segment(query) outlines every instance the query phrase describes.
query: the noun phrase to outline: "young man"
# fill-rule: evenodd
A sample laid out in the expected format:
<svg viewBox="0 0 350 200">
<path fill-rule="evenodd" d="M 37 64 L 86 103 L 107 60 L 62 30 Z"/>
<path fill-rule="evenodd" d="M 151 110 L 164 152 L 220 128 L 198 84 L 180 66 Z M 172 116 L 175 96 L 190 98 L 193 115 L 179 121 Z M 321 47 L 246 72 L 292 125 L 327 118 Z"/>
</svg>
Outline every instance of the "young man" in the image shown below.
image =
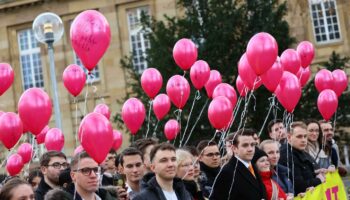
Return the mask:
<svg viewBox="0 0 350 200">
<path fill-rule="evenodd" d="M 113 185 L 113 177 L 116 173 L 117 172 L 115 164 L 116 154 L 115 150 L 111 149 L 106 158 L 101 164 L 102 169 L 103 173 L 102 180 L 102 185 L 106 186 Z"/>
<path fill-rule="evenodd" d="M 156 175 L 147 174 L 144 178 L 145 184 L 142 186 L 141 191 L 133 200 L 192 200 L 190 195 L 185 188 L 184 184 L 182 183 L 181 179 L 175 178 L 176 174 L 176 165 L 177 167 L 175 150 L 174 146 L 168 143 L 162 143 L 155 146 L 150 153 L 151 169 Z"/>
<path fill-rule="evenodd" d="M 324 138 L 324 141 L 329 144 L 332 148 L 332 150 L 335 150 L 335 153 L 331 152 L 332 161 L 333 160 L 337 160 L 337 164 L 336 166 L 338 169 L 340 175 L 342 176 L 346 176 L 347 172 L 346 168 L 345 168 L 340 159 L 339 150 L 339 148 L 337 144 L 333 138 L 334 138 L 334 130 L 332 124 L 323 120 L 319 122 L 321 127 Z"/>
<path fill-rule="evenodd" d="M 270 139 L 277 141 L 281 144 L 282 144 L 286 143 L 287 137 L 287 135 L 286 130 L 282 121 L 283 120 L 277 119 L 275 120 L 270 121 L 267 128 L 268 128 L 268 131 Z"/>
<path fill-rule="evenodd" d="M 55 151 L 48 151 L 41 156 L 40 161 L 40 168 L 43 175 L 43 178 L 42 178 L 38 187 L 35 192 L 35 199 L 38 200 L 44 200 L 44 197 L 46 193 L 50 190 L 57 188 L 59 188 L 59 176 L 60 172 L 68 167 L 68 164 L 66 160 L 66 156 L 61 152 Z"/>
<path fill-rule="evenodd" d="M 260 177 L 257 170 L 251 163 L 251 161 L 255 153 L 256 143 L 253 137 L 254 133 L 242 129 L 238 131 L 236 135 L 232 141 L 232 150 L 234 154 L 226 165 L 224 165 L 215 182 L 213 186 L 213 190 L 209 198 L 212 200 L 227 199 L 231 200 L 242 199 L 257 200 L 266 199 L 266 192 Z"/>
<path fill-rule="evenodd" d="M 109 193 L 103 190 L 99 190 L 99 195 L 95 193 L 98 191 L 99 183 L 99 168 L 98 163 L 91 158 L 85 151 L 84 151 L 74 156 L 71 162 L 71 171 L 70 175 L 75 186 L 76 194 L 74 194 L 76 200 L 105 200 L 112 199 Z"/>
<path fill-rule="evenodd" d="M 201 174 L 199 178 L 199 182 L 201 191 L 203 192 L 203 196 L 207 198 L 208 198 L 210 193 L 211 193 L 213 183 L 220 170 L 220 167 L 221 161 L 219 149 L 215 141 L 203 140 L 197 145 L 197 149 L 199 153 L 199 157 Z"/>
<path fill-rule="evenodd" d="M 141 151 L 144 160 L 145 168 L 146 166 L 145 174 L 149 172 L 151 172 L 150 167 L 151 164 L 150 159 L 150 153 L 153 147 L 158 144 L 158 140 L 157 140 L 153 138 L 143 138 L 138 140 L 133 143 L 132 147 L 134 147 Z"/>
<path fill-rule="evenodd" d="M 125 174 L 126 178 L 126 183 L 127 191 L 126 191 L 128 195 L 131 200 L 140 192 L 140 183 L 142 178 L 144 174 L 145 168 L 143 161 L 142 153 L 137 149 L 132 147 L 129 147 L 124 150 L 120 155 L 120 163 L 123 169 L 123 173 Z"/>
<path fill-rule="evenodd" d="M 294 194 L 293 190 L 293 186 L 291 182 L 288 177 L 288 168 L 279 164 L 280 154 L 279 147 L 279 143 L 276 141 L 269 139 L 270 140 L 265 140 L 259 145 L 260 149 L 265 152 L 268 156 L 269 161 L 273 170 L 273 172 L 272 179 L 277 182 L 284 192 L 289 196 L 293 195 Z"/>
<path fill-rule="evenodd" d="M 279 163 L 289 168 L 289 178 L 294 185 L 294 194 L 297 195 L 300 193 L 304 193 L 308 188 L 317 186 L 318 185 L 325 181 L 325 177 L 323 173 L 317 174 L 315 172 L 315 168 L 316 164 L 314 160 L 310 155 L 305 152 L 305 149 L 307 145 L 307 126 L 302 122 L 293 122 L 290 126 L 288 132 L 288 143 L 281 146 L 281 155 Z"/>
</svg>

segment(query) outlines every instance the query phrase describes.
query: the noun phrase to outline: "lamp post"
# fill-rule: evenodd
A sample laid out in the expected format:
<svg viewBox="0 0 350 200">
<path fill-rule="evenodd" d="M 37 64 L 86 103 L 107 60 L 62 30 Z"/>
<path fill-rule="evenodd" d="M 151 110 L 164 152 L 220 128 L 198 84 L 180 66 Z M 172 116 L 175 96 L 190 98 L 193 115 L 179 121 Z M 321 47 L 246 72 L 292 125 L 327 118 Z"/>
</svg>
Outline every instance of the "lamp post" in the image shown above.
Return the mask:
<svg viewBox="0 0 350 200">
<path fill-rule="evenodd" d="M 54 53 L 53 44 L 59 40 L 60 40 L 63 34 L 63 30 L 64 30 L 62 21 L 60 17 L 53 13 L 49 12 L 45 12 L 37 16 L 34 21 L 32 27 L 33 31 L 36 38 L 39 42 L 44 43 L 48 45 L 48 51 L 50 67 L 50 75 L 52 86 L 52 91 L 54 104 L 54 108 L 56 127 L 62 130 L 61 118 L 60 111 L 58 94 L 56 78 L 54 58 Z"/>
</svg>

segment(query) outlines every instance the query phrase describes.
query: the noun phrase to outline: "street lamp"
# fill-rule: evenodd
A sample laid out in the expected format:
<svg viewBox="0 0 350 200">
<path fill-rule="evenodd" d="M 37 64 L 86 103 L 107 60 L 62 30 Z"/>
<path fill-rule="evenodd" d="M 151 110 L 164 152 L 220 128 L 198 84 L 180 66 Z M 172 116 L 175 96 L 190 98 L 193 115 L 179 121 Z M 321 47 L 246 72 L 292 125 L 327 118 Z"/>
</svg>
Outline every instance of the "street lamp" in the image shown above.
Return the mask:
<svg viewBox="0 0 350 200">
<path fill-rule="evenodd" d="M 44 43 L 48 45 L 48 51 L 50 67 L 50 74 L 52 85 L 52 89 L 54 105 L 54 111 L 55 115 L 56 127 L 62 130 L 59 102 L 57 87 L 55 68 L 53 43 L 54 43 L 61 39 L 64 30 L 62 21 L 60 17 L 53 13 L 49 12 L 45 12 L 37 16 L 34 21 L 32 27 L 34 34 L 36 38 L 39 42 Z"/>
</svg>

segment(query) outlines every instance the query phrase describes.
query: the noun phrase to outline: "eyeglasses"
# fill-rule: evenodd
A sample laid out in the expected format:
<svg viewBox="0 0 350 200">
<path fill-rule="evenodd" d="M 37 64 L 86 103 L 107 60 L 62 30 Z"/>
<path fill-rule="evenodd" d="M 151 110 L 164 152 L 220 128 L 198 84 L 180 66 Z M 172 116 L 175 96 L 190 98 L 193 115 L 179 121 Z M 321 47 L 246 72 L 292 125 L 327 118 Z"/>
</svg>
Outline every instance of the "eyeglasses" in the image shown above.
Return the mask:
<svg viewBox="0 0 350 200">
<path fill-rule="evenodd" d="M 78 170 L 72 170 L 75 172 L 79 172 L 86 176 L 90 176 L 92 172 L 92 171 L 97 175 L 99 175 L 99 171 L 98 167 L 92 168 L 91 168 L 85 167 L 87 168 L 76 169 Z"/>
<path fill-rule="evenodd" d="M 212 157 L 216 156 L 216 157 L 220 156 L 220 153 L 218 152 L 214 153 L 210 153 L 203 155 L 207 157 Z"/>
<path fill-rule="evenodd" d="M 61 169 L 62 166 L 64 169 L 68 167 L 69 165 L 69 164 L 65 162 L 63 163 L 56 162 L 50 165 L 46 165 L 48 166 L 51 166 L 56 169 Z"/>
</svg>

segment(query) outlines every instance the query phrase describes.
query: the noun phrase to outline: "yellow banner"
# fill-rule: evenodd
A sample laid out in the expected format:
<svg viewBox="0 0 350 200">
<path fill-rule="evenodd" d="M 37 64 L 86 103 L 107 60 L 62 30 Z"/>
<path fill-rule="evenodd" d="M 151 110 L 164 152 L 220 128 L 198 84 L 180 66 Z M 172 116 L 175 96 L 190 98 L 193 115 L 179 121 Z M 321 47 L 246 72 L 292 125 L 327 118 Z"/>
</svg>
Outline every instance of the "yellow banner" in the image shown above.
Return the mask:
<svg viewBox="0 0 350 200">
<path fill-rule="evenodd" d="M 307 191 L 304 197 L 297 197 L 293 199 L 296 200 L 346 200 L 347 196 L 342 179 L 341 178 L 338 173 L 339 172 L 336 172 L 332 173 L 327 173 L 326 176 L 326 182 L 318 186 L 312 191 Z"/>
</svg>

